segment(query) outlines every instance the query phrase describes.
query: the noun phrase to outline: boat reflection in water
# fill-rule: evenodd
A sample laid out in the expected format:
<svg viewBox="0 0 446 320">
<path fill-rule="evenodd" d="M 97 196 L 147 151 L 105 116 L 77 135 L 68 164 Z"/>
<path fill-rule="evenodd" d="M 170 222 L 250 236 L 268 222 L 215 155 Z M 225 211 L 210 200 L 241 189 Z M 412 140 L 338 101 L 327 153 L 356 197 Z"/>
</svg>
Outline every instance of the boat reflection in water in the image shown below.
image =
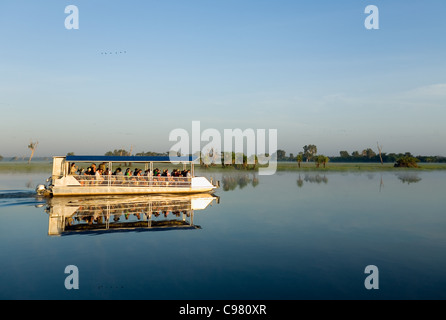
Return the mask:
<svg viewBox="0 0 446 320">
<path fill-rule="evenodd" d="M 219 204 L 219 198 L 210 194 L 195 194 L 193 195 L 153 195 L 139 196 L 73 197 L 56 197 L 48 199 L 48 205 L 46 210 L 49 214 L 49 220 L 48 235 L 55 236 L 77 234 L 101 234 L 111 232 L 115 232 L 169 230 L 200 229 L 199 225 L 194 225 L 194 212 L 198 210 L 204 210 L 215 201 Z"/>
</svg>

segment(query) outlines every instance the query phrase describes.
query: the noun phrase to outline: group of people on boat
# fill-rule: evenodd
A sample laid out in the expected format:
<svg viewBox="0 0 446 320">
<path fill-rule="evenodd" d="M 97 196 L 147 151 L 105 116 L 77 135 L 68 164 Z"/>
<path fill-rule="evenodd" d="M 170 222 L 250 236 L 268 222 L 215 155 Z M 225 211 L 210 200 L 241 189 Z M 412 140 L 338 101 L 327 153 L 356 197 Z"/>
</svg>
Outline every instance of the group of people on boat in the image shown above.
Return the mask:
<svg viewBox="0 0 446 320">
<path fill-rule="evenodd" d="M 113 172 L 107 167 L 105 163 L 101 163 L 98 167 L 93 162 L 87 169 L 81 168 L 77 168 L 75 163 L 71 163 L 69 174 L 77 177 L 83 186 L 89 180 L 103 181 L 106 180 L 112 180 L 114 184 L 133 182 L 139 185 L 144 181 L 149 182 L 157 182 L 161 181 L 174 182 L 180 182 L 184 180 L 190 180 L 191 175 L 190 170 L 183 170 L 173 169 L 170 173 L 168 169 L 161 170 L 156 167 L 153 171 L 148 169 L 143 172 L 143 170 L 136 168 L 133 170 L 128 167 L 124 173 L 120 167 L 119 167 Z M 179 179 L 181 178 L 187 178 L 185 179 Z"/>
</svg>

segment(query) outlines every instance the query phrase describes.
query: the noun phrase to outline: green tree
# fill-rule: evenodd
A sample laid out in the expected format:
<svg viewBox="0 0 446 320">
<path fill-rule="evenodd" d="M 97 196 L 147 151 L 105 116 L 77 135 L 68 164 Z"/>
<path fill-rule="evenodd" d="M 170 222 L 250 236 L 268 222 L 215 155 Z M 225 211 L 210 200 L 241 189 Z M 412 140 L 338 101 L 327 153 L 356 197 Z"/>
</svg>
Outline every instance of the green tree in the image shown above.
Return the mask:
<svg viewBox="0 0 446 320">
<path fill-rule="evenodd" d="M 258 164 L 258 156 L 254 154 L 255 155 L 251 155 L 249 158 L 249 161 L 252 162 L 254 162 L 252 166 L 252 170 L 255 170 Z"/>
<path fill-rule="evenodd" d="M 114 151 L 109 151 L 105 153 L 105 156 L 130 156 L 130 152 L 123 149 L 118 149 L 120 150 L 115 149 Z"/>
<path fill-rule="evenodd" d="M 311 145 L 306 145 L 303 147 L 304 151 L 304 155 L 307 161 L 311 161 L 313 158 L 317 153 L 317 149 L 316 145 L 315 145 L 309 144 Z"/>
<path fill-rule="evenodd" d="M 246 169 L 247 169 L 248 165 L 248 157 L 244 154 L 242 155 L 243 159 L 242 157 L 243 161 L 242 159 L 243 163 L 243 168 Z"/>
<path fill-rule="evenodd" d="M 340 151 L 340 157 L 344 159 L 350 158 L 350 156 L 348 152 L 349 151 Z"/>
<path fill-rule="evenodd" d="M 358 151 L 353 151 L 352 153 L 352 157 L 356 158 L 360 157 L 360 155 Z"/>
<path fill-rule="evenodd" d="M 299 169 L 301 167 L 301 163 L 303 160 L 303 155 L 301 151 L 297 156 L 296 159 L 297 163 L 298 161 L 298 165 Z"/>
<path fill-rule="evenodd" d="M 326 166 L 326 165 L 329 161 L 330 160 L 328 156 L 324 156 L 323 154 L 322 158 L 323 157 L 322 161 L 324 169 Z"/>
<path fill-rule="evenodd" d="M 362 151 L 362 156 L 367 158 L 370 159 L 376 156 L 376 154 L 371 148 L 367 148 Z"/>
<path fill-rule="evenodd" d="M 402 167 L 413 168 L 417 168 L 418 166 L 419 159 L 418 159 L 414 157 L 405 155 L 405 156 L 402 157 L 396 160 L 396 162 L 394 165 L 394 167 Z"/>
<path fill-rule="evenodd" d="M 321 164 L 324 164 L 325 158 L 325 156 L 323 155 L 318 155 L 314 157 L 315 159 L 316 167 L 319 168 Z"/>
<path fill-rule="evenodd" d="M 280 161 L 285 160 L 286 158 L 286 152 L 283 150 L 277 150 L 277 160 Z"/>
</svg>

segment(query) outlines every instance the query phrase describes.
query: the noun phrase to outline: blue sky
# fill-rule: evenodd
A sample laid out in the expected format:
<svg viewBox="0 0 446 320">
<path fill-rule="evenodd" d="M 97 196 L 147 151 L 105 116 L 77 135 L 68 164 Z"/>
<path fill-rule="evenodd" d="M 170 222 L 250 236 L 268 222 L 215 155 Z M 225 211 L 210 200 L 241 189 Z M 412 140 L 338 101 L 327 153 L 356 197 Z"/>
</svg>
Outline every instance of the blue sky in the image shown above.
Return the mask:
<svg viewBox="0 0 446 320">
<path fill-rule="evenodd" d="M 201 120 L 201 129 L 278 129 L 278 148 L 297 154 L 306 144 L 316 144 L 320 153 L 337 156 L 340 150 L 354 151 L 376 146 L 378 140 L 385 152 L 411 152 L 415 154 L 446 155 L 446 80 L 445 1 L 345 1 L 249 0 L 93 1 L 41 1 L 1 0 L 0 5 L 0 134 L 0 156 L 29 155 L 27 147 L 31 139 L 40 141 L 35 156 L 63 155 L 70 151 L 79 154 L 102 154 L 109 150 L 133 147 L 133 151 L 167 151 L 175 143 L 168 140 L 169 132 L 177 127 L 191 130 L 192 120 Z M 366 30 L 364 8 L 371 3 L 379 8 L 380 30 Z M 64 25 L 67 5 L 76 5 L 79 10 L 79 30 L 67 30 Z"/>
</svg>

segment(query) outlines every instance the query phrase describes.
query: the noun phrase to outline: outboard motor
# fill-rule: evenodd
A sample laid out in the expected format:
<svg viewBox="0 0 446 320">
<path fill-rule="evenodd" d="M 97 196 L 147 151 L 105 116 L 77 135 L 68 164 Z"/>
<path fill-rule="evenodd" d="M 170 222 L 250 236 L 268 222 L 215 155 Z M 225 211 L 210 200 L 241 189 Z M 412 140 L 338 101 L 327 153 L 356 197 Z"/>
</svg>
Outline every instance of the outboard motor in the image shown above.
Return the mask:
<svg viewBox="0 0 446 320">
<path fill-rule="evenodd" d="M 46 184 L 41 184 L 37 186 L 35 190 L 38 195 L 41 196 L 51 196 L 51 191 L 52 177 L 48 177 L 50 178 L 46 179 Z"/>
<path fill-rule="evenodd" d="M 40 184 L 40 185 L 37 186 L 35 190 L 37 194 L 42 196 L 44 195 L 46 190 L 47 190 L 45 186 L 45 185 Z"/>
</svg>

